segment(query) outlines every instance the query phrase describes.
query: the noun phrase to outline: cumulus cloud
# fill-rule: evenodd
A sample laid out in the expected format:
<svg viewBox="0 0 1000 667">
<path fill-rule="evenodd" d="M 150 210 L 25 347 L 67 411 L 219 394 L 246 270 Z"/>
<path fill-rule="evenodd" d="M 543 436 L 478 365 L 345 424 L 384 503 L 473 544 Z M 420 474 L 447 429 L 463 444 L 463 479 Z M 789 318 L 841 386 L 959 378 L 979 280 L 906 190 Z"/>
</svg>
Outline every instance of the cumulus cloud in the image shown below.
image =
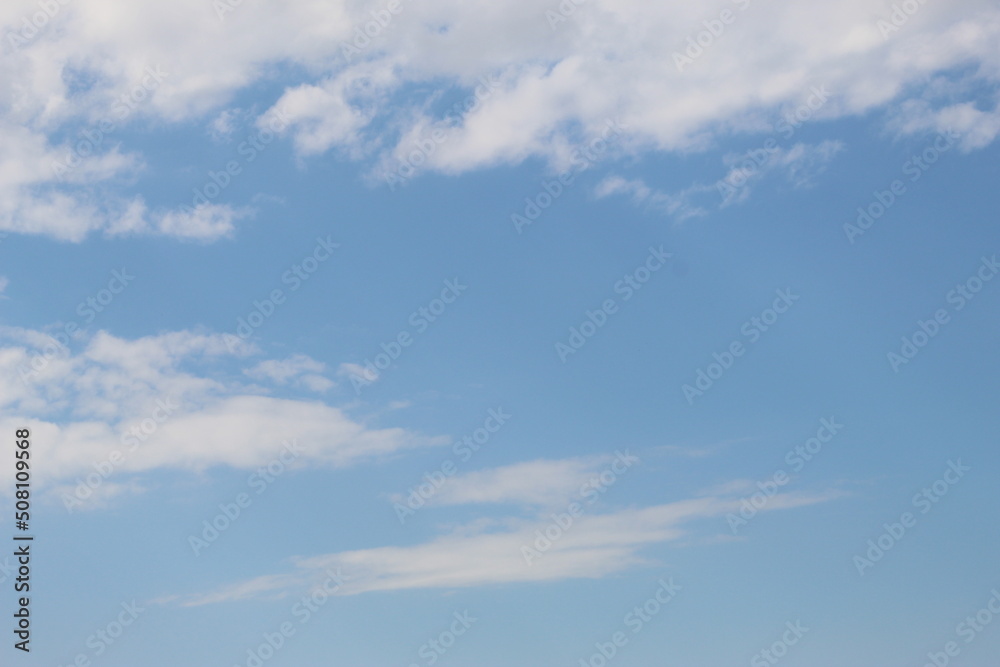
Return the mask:
<svg viewBox="0 0 1000 667">
<path fill-rule="evenodd" d="M 54 16 L 35 22 L 38 6 L 33 0 L 13 0 L 0 7 L 0 33 L 5 54 L 0 65 L 0 202 L 0 229 L 77 241 L 91 234 L 143 233 L 211 240 L 231 234 L 240 209 L 220 206 L 191 211 L 172 206 L 150 214 L 131 189 L 146 159 L 119 147 L 113 133 L 126 124 L 199 123 L 222 137 L 232 130 L 234 97 L 292 65 L 297 74 L 260 106 L 288 111 L 285 133 L 302 157 L 334 150 L 380 174 L 423 145 L 422 168 L 453 173 L 536 158 L 562 165 L 575 147 L 597 135 L 609 119 L 618 119 L 627 130 L 616 142 L 616 155 L 635 156 L 648 152 L 704 150 L 737 133 L 758 133 L 780 112 L 807 99 L 813 85 L 828 85 L 832 98 L 815 117 L 829 119 L 881 109 L 904 110 L 893 131 L 925 132 L 950 126 L 964 135 L 962 149 L 973 150 L 994 141 L 998 130 L 997 100 L 988 94 L 1000 78 L 1000 8 L 989 0 L 924 3 L 900 21 L 889 0 L 844 0 L 816 5 L 720 0 L 695 4 L 673 0 L 656 4 L 597 0 L 579 5 L 571 15 L 552 21 L 559 4 L 516 0 L 499 4 L 437 0 L 404 3 L 386 26 L 365 34 L 375 3 L 309 0 L 245 2 L 222 14 L 202 0 L 180 0 L 168 4 L 139 0 L 125 7 L 111 0 L 60 5 Z M 727 7 L 737 18 L 681 68 L 676 58 Z M 57 176 L 53 168 L 97 130 L 103 134 L 76 168 Z M 926 94 L 941 80 L 964 80 L 968 85 L 946 97 Z M 660 202 L 685 217 L 699 212 L 669 199 Z"/>
<path fill-rule="evenodd" d="M 314 371 L 324 365 L 300 354 L 286 361 L 266 360 L 251 368 L 250 374 L 268 385 L 245 385 L 226 363 L 257 354 L 253 347 L 235 347 L 222 335 L 181 330 L 127 341 L 102 331 L 77 343 L 63 345 L 41 331 L 7 327 L 0 329 L 0 408 L 8 416 L 0 419 L 0 428 L 11 429 L 27 426 L 33 431 L 36 455 L 47 463 L 36 475 L 40 488 L 63 485 L 119 452 L 125 459 L 117 467 L 125 477 L 103 491 L 113 496 L 129 487 L 128 475 L 160 469 L 202 471 L 217 466 L 249 469 L 269 462 L 281 449 L 284 442 L 294 440 L 300 453 L 295 465 L 348 466 L 414 447 L 445 444 L 445 439 L 424 437 L 401 428 L 373 428 L 348 416 L 343 410 L 318 401 L 294 400 L 275 395 L 278 387 L 294 378 L 316 383 Z M 0 473 L 0 481 L 10 481 L 11 469 Z"/>
</svg>

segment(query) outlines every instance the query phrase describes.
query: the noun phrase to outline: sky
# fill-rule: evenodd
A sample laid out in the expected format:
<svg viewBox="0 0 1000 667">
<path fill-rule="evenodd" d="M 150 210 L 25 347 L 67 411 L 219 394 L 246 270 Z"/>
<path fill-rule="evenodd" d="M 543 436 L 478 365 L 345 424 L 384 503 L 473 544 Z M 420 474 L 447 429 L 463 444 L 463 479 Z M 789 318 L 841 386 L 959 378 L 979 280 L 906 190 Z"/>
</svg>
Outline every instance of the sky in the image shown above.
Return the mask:
<svg viewBox="0 0 1000 667">
<path fill-rule="evenodd" d="M 750 667 L 987 667 L 1000 652 L 997 414 L 1000 272 L 996 201 L 1000 124 L 1000 6 L 985 0 L 839 0 L 817 4 L 732 0 L 700 2 L 375 0 L 134 0 L 9 0 L 0 9 L 0 430 L 8 443 L 0 470 L 0 540 L 15 536 L 15 433 L 31 432 L 31 652 L 14 648 L 17 564 L 12 540 L 0 552 L 4 665 L 142 667 L 176 666 Z"/>
</svg>

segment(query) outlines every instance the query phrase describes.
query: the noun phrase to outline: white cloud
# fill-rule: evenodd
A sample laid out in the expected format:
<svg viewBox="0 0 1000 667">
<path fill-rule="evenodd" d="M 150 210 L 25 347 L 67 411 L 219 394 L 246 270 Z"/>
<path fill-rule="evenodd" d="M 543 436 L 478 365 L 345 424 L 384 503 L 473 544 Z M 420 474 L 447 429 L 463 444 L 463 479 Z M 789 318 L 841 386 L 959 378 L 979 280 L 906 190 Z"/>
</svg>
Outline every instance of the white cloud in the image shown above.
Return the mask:
<svg viewBox="0 0 1000 667">
<path fill-rule="evenodd" d="M 921 132 L 932 132 L 947 135 L 952 132 L 960 135 L 958 146 L 960 150 L 969 151 L 982 148 L 993 142 L 1000 133 L 1000 98 L 990 108 L 980 109 L 971 101 L 934 108 L 928 101 L 916 100 L 902 106 L 896 114 L 895 126 L 902 131 L 910 133 Z"/>
<path fill-rule="evenodd" d="M 741 154 L 727 154 L 723 161 L 732 168 L 721 180 L 737 191 L 733 194 L 728 194 L 723 201 L 723 206 L 744 200 L 749 196 L 750 184 L 761 179 L 767 174 L 775 171 L 784 172 L 789 182 L 796 187 L 805 187 L 811 185 L 815 177 L 822 172 L 833 158 L 845 148 L 841 141 L 827 140 L 815 145 L 797 143 L 787 148 L 778 146 L 771 151 L 759 149 Z M 717 186 L 711 189 L 718 191 Z"/>
<path fill-rule="evenodd" d="M 698 196 L 716 190 L 712 185 L 694 184 L 679 192 L 670 194 L 652 188 L 641 179 L 627 179 L 613 174 L 602 180 L 596 187 L 595 195 L 600 198 L 616 195 L 627 196 L 635 205 L 673 217 L 679 222 L 695 217 L 707 215 L 707 210 L 702 206 L 694 204 L 693 200 Z"/>
<path fill-rule="evenodd" d="M 118 193 L 122 179 L 142 170 L 142 161 L 137 155 L 121 153 L 118 148 L 83 158 L 72 166 L 66 166 L 67 156 L 77 155 L 72 148 L 50 146 L 44 134 L 7 124 L 0 118 L 0 128 L 5 132 L 5 140 L 0 148 L 0 229 L 29 234 L 44 234 L 60 240 L 78 242 L 94 231 L 110 236 L 137 234 L 161 235 L 202 240 L 213 240 L 230 234 L 234 228 L 233 222 L 247 215 L 249 211 L 216 204 L 150 211 L 140 196 L 127 197 Z"/>
<path fill-rule="evenodd" d="M 815 145 L 797 143 L 788 148 L 775 145 L 769 150 L 760 147 L 744 153 L 731 153 L 723 156 L 723 162 L 729 169 L 715 184 L 695 183 L 675 193 L 667 193 L 653 188 L 641 179 L 629 179 L 616 175 L 607 176 L 595 187 L 595 195 L 599 198 L 618 195 L 627 197 L 637 206 L 673 217 L 678 223 L 693 217 L 705 216 L 709 211 L 747 201 L 753 184 L 773 172 L 784 173 L 788 181 L 796 188 L 808 187 L 834 157 L 845 148 L 841 141 L 827 140 Z"/>
<path fill-rule="evenodd" d="M 370 17 L 371 3 L 310 0 L 244 2 L 220 18 L 211 4 L 198 0 L 172 2 L 94 0 L 66 5 L 30 38 L 21 37 L 25 19 L 38 10 L 34 0 L 12 0 L 0 8 L 0 26 L 5 54 L 0 70 L 0 132 L 0 229 L 77 241 L 93 233 L 145 233 L 211 240 L 231 233 L 237 209 L 214 208 L 183 214 L 176 206 L 148 215 L 130 189 L 143 157 L 118 149 L 112 135 L 62 181 L 53 175 L 53 161 L 64 158 L 82 134 L 110 118 L 121 124 L 207 122 L 223 134 L 231 127 L 223 110 L 237 95 L 289 66 L 302 75 L 262 105 L 287 110 L 290 124 L 286 131 L 301 156 L 335 149 L 381 170 L 439 128 L 446 138 L 429 149 L 423 167 L 452 173 L 539 157 L 560 165 L 575 145 L 599 132 L 609 118 L 619 118 L 627 130 L 616 142 L 616 154 L 701 150 L 736 132 L 758 132 L 776 113 L 806 99 L 815 84 L 827 85 L 832 97 L 817 117 L 834 118 L 884 108 L 908 108 L 913 118 L 896 126 L 899 131 L 919 131 L 951 125 L 967 135 L 961 146 L 971 150 L 993 141 L 998 131 L 996 99 L 983 105 L 981 97 L 1000 80 L 1000 7 L 990 0 L 926 3 L 897 30 L 883 37 L 876 23 L 893 12 L 890 0 L 841 0 L 819 4 L 733 2 L 722 0 L 695 4 L 674 0 L 655 4 L 599 0 L 584 3 L 553 30 L 544 13 L 556 5 L 522 0 L 500 3 L 436 0 L 403 3 L 403 11 L 359 53 L 347 59 L 342 52 Z M 675 65 L 674 56 L 725 6 L 739 18 L 681 72 Z M 949 99 L 926 99 L 923 91 L 941 77 L 964 77 L 972 83 Z M 481 102 L 452 116 L 443 101 L 473 95 L 479 86 Z M 164 72 L 146 90 L 150 70 Z"/>
<path fill-rule="evenodd" d="M 280 385 L 294 384 L 303 386 L 312 391 L 322 393 L 333 387 L 335 383 L 322 375 L 326 370 L 326 365 L 304 355 L 295 355 L 283 360 L 266 360 L 243 372 L 251 378 L 268 381 Z"/>
<path fill-rule="evenodd" d="M 428 504 L 451 505 L 475 503 L 511 503 L 530 506 L 549 507 L 567 503 L 590 488 L 602 488 L 600 474 L 615 460 L 615 456 L 593 456 L 556 460 L 538 460 L 518 463 L 486 470 L 465 473 L 448 478 L 430 499 Z M 618 466 L 623 472 L 630 466 L 638 462 L 636 457 L 622 453 L 622 463 Z"/>
<path fill-rule="evenodd" d="M 225 364 L 256 353 L 246 345 L 232 352 L 225 336 L 183 331 L 125 341 L 102 331 L 78 344 L 83 348 L 76 352 L 59 345 L 43 332 L 8 327 L 0 329 L 0 409 L 8 416 L 0 419 L 0 428 L 28 427 L 33 430 L 35 451 L 47 464 L 36 473 L 39 485 L 52 487 L 93 471 L 93 466 L 119 450 L 126 459 L 118 467 L 126 476 L 117 483 L 128 484 L 128 474 L 164 468 L 199 471 L 215 466 L 250 468 L 269 462 L 281 449 L 283 442 L 294 439 L 301 452 L 296 465 L 312 464 L 341 467 L 375 459 L 407 448 L 447 443 L 447 439 L 423 437 L 400 428 L 373 428 L 353 419 L 338 408 L 316 401 L 292 400 L 271 395 L 274 387 L 246 386 Z M 323 365 L 301 355 L 288 361 L 258 364 L 255 370 L 260 379 L 282 378 L 290 365 L 309 382 L 319 383 L 309 371 Z M 0 472 L 0 480 L 10 481 L 11 469 Z"/>
<path fill-rule="evenodd" d="M 374 382 L 378 380 L 380 376 L 373 366 L 368 368 L 358 364 L 349 362 L 343 362 L 338 368 L 337 375 L 340 377 L 353 378 L 357 381 L 368 383 Z"/>
<path fill-rule="evenodd" d="M 234 230 L 234 222 L 251 214 L 247 208 L 235 209 L 228 205 L 210 203 L 198 205 L 192 209 L 190 207 L 175 211 L 169 211 L 158 216 L 151 226 L 157 233 L 178 238 L 208 241 L 231 235 Z"/>
<path fill-rule="evenodd" d="M 385 92 L 397 83 L 391 68 L 358 65 L 315 85 L 306 84 L 287 90 L 273 107 L 272 112 L 279 110 L 287 118 L 297 151 L 304 156 L 321 153 L 335 146 L 354 149 L 356 155 L 362 155 L 360 131 L 367 126 L 376 115 L 379 101 L 385 106 Z"/>
<path fill-rule="evenodd" d="M 209 133 L 215 141 L 223 141 L 229 139 L 236 130 L 244 114 L 241 109 L 225 109 L 216 116 L 209 125 Z"/>
<path fill-rule="evenodd" d="M 183 605 L 191 606 L 240 600 L 265 594 L 274 595 L 304 587 L 328 570 L 341 569 L 348 580 L 340 592 L 347 595 L 378 591 L 425 588 L 450 588 L 602 577 L 652 562 L 640 552 L 647 547 L 688 537 L 693 522 L 720 517 L 739 510 L 739 499 L 706 497 L 641 508 L 632 508 L 604 514 L 582 514 L 538 557 L 528 562 L 521 548 L 534 547 L 539 533 L 554 525 L 551 517 L 524 521 L 474 522 L 423 544 L 401 547 L 381 547 L 294 559 L 297 568 L 289 573 L 262 576 L 206 594 L 180 598 Z M 761 511 L 795 508 L 829 500 L 839 494 L 829 493 L 811 495 L 788 493 L 774 495 Z"/>
</svg>

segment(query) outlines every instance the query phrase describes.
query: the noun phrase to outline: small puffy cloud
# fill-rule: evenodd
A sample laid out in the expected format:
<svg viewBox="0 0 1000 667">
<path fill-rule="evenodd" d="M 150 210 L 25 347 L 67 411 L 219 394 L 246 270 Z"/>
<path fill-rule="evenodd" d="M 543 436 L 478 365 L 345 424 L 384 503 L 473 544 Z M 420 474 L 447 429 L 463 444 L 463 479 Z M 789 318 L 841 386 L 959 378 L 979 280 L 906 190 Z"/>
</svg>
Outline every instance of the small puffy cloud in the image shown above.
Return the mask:
<svg viewBox="0 0 1000 667">
<path fill-rule="evenodd" d="M 670 216 L 679 222 L 689 219 L 706 215 L 706 209 L 693 203 L 693 199 L 697 196 L 715 189 L 711 186 L 695 184 L 679 192 L 670 194 L 651 188 L 641 179 L 628 179 L 613 175 L 605 178 L 596 187 L 595 194 L 598 198 L 602 198 L 616 195 L 628 197 L 634 205 Z"/>
<path fill-rule="evenodd" d="M 294 384 L 303 386 L 312 391 L 323 393 L 336 383 L 321 375 L 326 371 L 326 365 L 305 355 L 295 355 L 283 360 L 266 360 L 243 372 L 248 376 L 257 380 L 267 381 L 280 385 Z"/>
<path fill-rule="evenodd" d="M 465 473 L 447 479 L 429 502 L 440 505 L 455 505 L 481 503 L 507 503 L 526 506 L 547 507 L 565 504 L 588 493 L 590 489 L 603 490 L 615 482 L 620 474 L 638 462 L 637 457 L 621 452 L 618 456 L 601 456 L 551 460 L 528 461 L 481 471 Z M 616 461 L 616 473 L 609 468 Z"/>
<path fill-rule="evenodd" d="M 370 383 L 377 381 L 380 376 L 377 370 L 371 367 L 366 367 L 355 363 L 345 362 L 338 367 L 337 375 L 341 377 L 352 379 L 359 382 Z"/>
<path fill-rule="evenodd" d="M 924 101 L 916 101 L 902 106 L 894 116 L 894 127 L 902 134 L 917 134 L 942 135 L 946 138 L 948 147 L 957 144 L 959 149 L 966 152 L 982 148 L 992 143 L 1000 132 L 1000 98 L 989 107 L 980 109 L 974 102 L 965 102 L 936 108 Z M 935 138 L 930 136 L 928 143 L 933 142 Z"/>
<path fill-rule="evenodd" d="M 392 67 L 381 68 L 366 66 L 351 69 L 316 84 L 304 84 L 286 91 L 269 112 L 273 114 L 279 113 L 287 128 L 284 132 L 291 134 L 297 151 L 303 155 L 318 154 L 335 147 L 360 150 L 362 131 L 374 118 L 386 92 L 395 82 Z"/>
<path fill-rule="evenodd" d="M 208 128 L 210 134 L 215 141 L 223 141 L 229 139 L 238 127 L 243 116 L 245 115 L 243 111 L 239 109 L 225 109 L 216 116 L 209 124 Z"/>
<path fill-rule="evenodd" d="M 323 393 L 336 385 L 334 382 L 323 376 L 311 374 L 307 374 L 300 377 L 298 381 L 305 387 L 311 391 L 319 393 Z"/>
<path fill-rule="evenodd" d="M 208 203 L 210 204 L 200 204 L 193 209 L 188 208 L 176 211 L 169 211 L 159 216 L 151 226 L 156 233 L 177 238 L 205 241 L 210 241 L 231 235 L 235 228 L 234 222 L 251 214 L 249 209 L 235 209 L 229 205 Z"/>
</svg>

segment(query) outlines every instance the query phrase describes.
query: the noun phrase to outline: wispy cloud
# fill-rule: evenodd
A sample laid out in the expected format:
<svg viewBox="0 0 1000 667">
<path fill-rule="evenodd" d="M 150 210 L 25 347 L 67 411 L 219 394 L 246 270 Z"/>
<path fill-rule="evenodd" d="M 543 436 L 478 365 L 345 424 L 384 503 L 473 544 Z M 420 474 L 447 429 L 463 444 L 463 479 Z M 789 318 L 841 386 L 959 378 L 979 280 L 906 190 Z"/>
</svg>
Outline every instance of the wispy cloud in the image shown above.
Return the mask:
<svg viewBox="0 0 1000 667">
<path fill-rule="evenodd" d="M 544 557 L 528 564 L 523 556 L 522 547 L 533 544 L 553 520 L 544 518 L 516 521 L 477 522 L 454 529 L 451 533 L 418 545 L 402 547 L 381 547 L 293 559 L 296 568 L 289 573 L 262 576 L 208 593 L 182 597 L 180 603 L 191 606 L 236 601 L 262 595 L 274 595 L 284 590 L 298 590 L 327 570 L 339 568 L 351 579 L 343 588 L 342 594 L 425 588 L 457 588 L 584 578 L 598 578 L 654 562 L 640 553 L 644 547 L 676 541 L 689 536 L 696 522 L 739 510 L 739 500 L 720 497 L 705 497 L 642 508 L 631 508 L 609 513 L 580 516 L 547 550 Z M 830 500 L 838 494 L 805 494 L 787 493 L 774 496 L 763 511 L 801 507 Z"/>
<path fill-rule="evenodd" d="M 461 474 L 448 478 L 437 492 L 428 500 L 429 504 L 448 505 L 503 503 L 536 507 L 552 507 L 560 504 L 564 505 L 591 485 L 600 485 L 600 474 L 607 465 L 616 460 L 616 456 L 593 456 L 567 459 L 528 461 L 490 469 Z M 622 452 L 618 456 L 624 466 L 638 464 L 638 458 Z"/>
<path fill-rule="evenodd" d="M 695 183 L 671 194 L 654 188 L 641 179 L 629 179 L 616 175 L 607 176 L 595 187 L 596 197 L 625 196 L 636 206 L 668 216 L 678 222 L 705 216 L 710 212 L 746 201 L 750 195 L 752 186 L 772 173 L 784 174 L 788 182 L 795 188 L 809 187 L 836 155 L 844 149 L 843 142 L 828 140 L 815 145 L 797 143 L 788 148 L 775 147 L 771 150 L 760 149 L 747 153 L 727 153 L 721 158 L 727 170 L 715 183 Z"/>
<path fill-rule="evenodd" d="M 607 177 L 599 183 L 595 190 L 596 197 L 602 198 L 614 195 L 628 196 L 635 205 L 673 217 L 679 222 L 689 218 L 706 216 L 708 212 L 705 208 L 694 204 L 693 199 L 697 196 L 715 190 L 712 186 L 695 184 L 683 190 L 670 194 L 651 188 L 641 179 L 627 179 L 615 175 Z"/>
<path fill-rule="evenodd" d="M 295 355 L 283 360 L 266 360 L 243 372 L 255 380 L 268 381 L 281 386 L 292 384 L 300 385 L 317 392 L 323 392 L 334 386 L 335 383 L 322 375 L 326 370 L 325 364 L 304 355 Z"/>
</svg>

